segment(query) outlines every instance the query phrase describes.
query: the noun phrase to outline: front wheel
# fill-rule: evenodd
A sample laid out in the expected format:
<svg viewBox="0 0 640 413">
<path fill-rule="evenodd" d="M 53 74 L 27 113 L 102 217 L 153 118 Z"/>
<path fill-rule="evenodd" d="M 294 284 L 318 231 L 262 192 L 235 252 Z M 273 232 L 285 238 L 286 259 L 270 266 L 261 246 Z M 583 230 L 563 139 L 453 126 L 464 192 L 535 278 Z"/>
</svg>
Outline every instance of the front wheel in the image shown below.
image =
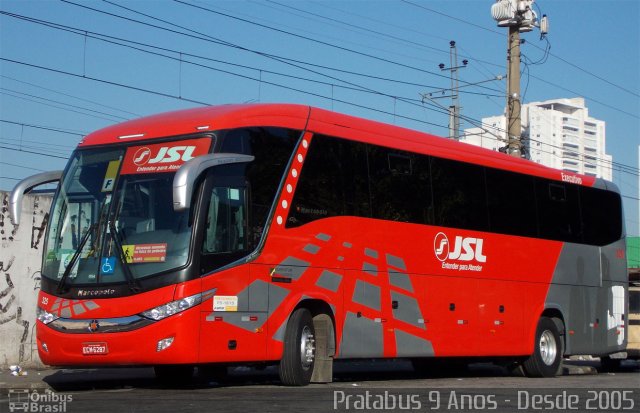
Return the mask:
<svg viewBox="0 0 640 413">
<path fill-rule="evenodd" d="M 556 324 L 551 318 L 543 317 L 539 320 L 536 333 L 534 353 L 523 363 L 523 368 L 526 375 L 530 377 L 555 377 L 560 371 L 563 354 L 563 344 Z"/>
<path fill-rule="evenodd" d="M 283 355 L 279 367 L 279 375 L 283 384 L 291 386 L 303 386 L 309 384 L 311 379 L 315 362 L 315 331 L 311 314 L 306 308 L 299 308 L 293 312 L 287 324 L 285 335 Z"/>
</svg>

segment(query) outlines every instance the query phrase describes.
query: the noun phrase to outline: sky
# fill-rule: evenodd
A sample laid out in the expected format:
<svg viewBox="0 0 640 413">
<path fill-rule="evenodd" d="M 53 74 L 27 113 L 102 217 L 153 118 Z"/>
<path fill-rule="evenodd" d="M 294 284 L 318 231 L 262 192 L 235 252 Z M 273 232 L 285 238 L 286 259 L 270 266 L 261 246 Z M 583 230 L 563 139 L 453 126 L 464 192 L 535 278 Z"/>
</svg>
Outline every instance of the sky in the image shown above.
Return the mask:
<svg viewBox="0 0 640 413">
<path fill-rule="evenodd" d="M 338 0 L 132 1 L 124 0 L 92 1 L 74 0 L 62 1 L 0 0 L 0 189 L 10 190 L 20 179 L 43 170 L 62 169 L 75 145 L 89 132 L 129 119 L 182 108 L 233 103 L 280 102 L 305 104 L 402 126 L 442 136 L 447 135 L 447 117 L 440 106 L 448 106 L 449 72 L 439 70 L 438 63 L 450 66 L 449 41 L 455 40 L 459 62 L 466 58 L 468 65 L 459 70 L 463 129 L 478 125 L 482 118 L 503 113 L 505 104 L 505 81 L 496 79 L 506 74 L 506 29 L 498 27 L 490 15 L 492 0 Z M 622 191 L 628 234 L 638 236 L 640 229 L 638 206 L 640 135 L 640 6 L 638 0 L 536 0 L 536 13 L 549 16 L 550 32 L 544 41 L 537 30 L 523 34 L 522 94 L 524 103 L 559 98 L 584 97 L 591 116 L 606 122 L 606 152 L 614 157 L 613 180 Z M 433 100 L 422 101 L 421 95 L 430 93 Z"/>
</svg>

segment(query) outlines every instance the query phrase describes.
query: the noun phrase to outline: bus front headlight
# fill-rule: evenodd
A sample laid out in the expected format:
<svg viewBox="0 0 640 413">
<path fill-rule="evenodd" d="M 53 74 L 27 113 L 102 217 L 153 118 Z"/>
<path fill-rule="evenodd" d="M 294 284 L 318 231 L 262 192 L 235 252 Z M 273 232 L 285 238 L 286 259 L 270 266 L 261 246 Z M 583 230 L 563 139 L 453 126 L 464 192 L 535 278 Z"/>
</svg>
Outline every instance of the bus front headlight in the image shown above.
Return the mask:
<svg viewBox="0 0 640 413">
<path fill-rule="evenodd" d="M 201 303 L 202 299 L 202 294 L 200 293 L 159 306 L 141 313 L 142 316 L 157 321 L 176 314 Z"/>
<path fill-rule="evenodd" d="M 44 324 L 48 324 L 58 319 L 60 317 L 47 311 L 39 307 L 37 307 L 36 314 L 36 318 Z"/>
</svg>

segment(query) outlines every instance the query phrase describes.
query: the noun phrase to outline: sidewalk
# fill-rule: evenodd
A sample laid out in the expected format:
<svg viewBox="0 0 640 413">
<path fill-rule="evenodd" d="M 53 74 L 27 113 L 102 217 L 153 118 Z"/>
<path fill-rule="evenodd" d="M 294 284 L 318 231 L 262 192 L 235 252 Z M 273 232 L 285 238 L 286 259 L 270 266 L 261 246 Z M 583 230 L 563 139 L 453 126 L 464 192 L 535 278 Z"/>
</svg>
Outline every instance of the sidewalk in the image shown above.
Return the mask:
<svg viewBox="0 0 640 413">
<path fill-rule="evenodd" d="M 63 391 L 68 388 L 72 388 L 76 390 L 88 390 L 100 388 L 111 388 L 116 384 L 122 386 L 150 386 L 155 382 L 155 376 L 152 368 L 147 367 L 139 368 L 107 368 L 85 369 L 54 369 L 28 370 L 25 376 L 13 376 L 9 370 L 5 368 L 0 373 L 0 390 L 11 389 L 50 389 L 58 391 Z"/>
</svg>

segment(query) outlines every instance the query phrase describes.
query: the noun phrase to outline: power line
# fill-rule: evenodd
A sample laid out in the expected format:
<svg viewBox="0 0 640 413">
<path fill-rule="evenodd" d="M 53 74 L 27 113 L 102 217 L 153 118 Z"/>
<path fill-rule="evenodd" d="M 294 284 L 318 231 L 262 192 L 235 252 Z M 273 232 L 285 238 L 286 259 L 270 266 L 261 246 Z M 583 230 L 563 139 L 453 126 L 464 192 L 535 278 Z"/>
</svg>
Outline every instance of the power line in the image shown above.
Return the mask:
<svg viewBox="0 0 640 413">
<path fill-rule="evenodd" d="M 320 97 L 326 99 L 330 99 L 335 100 L 339 102 L 358 107 L 391 115 L 391 112 L 383 111 L 373 108 L 362 105 L 355 104 L 352 102 L 336 100 L 329 97 L 293 88 L 271 82 L 264 82 L 270 84 L 277 86 L 282 87 L 302 93 L 308 94 Z M 418 122 L 430 124 L 442 128 L 447 128 L 444 126 L 440 125 L 429 122 L 421 121 L 423 120 L 408 117 L 404 116 L 400 116 L 400 117 Z M 246 76 L 240 75 L 230 72 L 225 72 L 227 73 L 242 77 L 256 81 L 262 81 L 257 79 Z M 395 96 L 387 95 L 380 92 L 376 92 L 376 93 L 396 99 L 405 99 L 403 98 L 399 98 Z M 473 124 L 475 123 L 469 118 L 465 117 L 464 119 Z M 220 71 L 220 69 L 212 68 L 212 70 L 216 70 Z M 43 68 L 46 70 L 52 70 L 47 68 Z M 394 113 L 393 116 L 399 116 Z M 166 56 L 165 57 L 171 58 L 173 57 Z M 196 63 L 189 62 L 188 63 L 194 64 Z M 103 80 L 98 79 L 99 82 Z M 123 85 L 127 88 L 129 86 Z M 138 89 L 135 86 L 134 89 Z M 430 110 L 434 110 L 431 107 Z M 103 38 L 99 40 L 104 40 Z M 2 60 L 7 60 L 6 58 Z M 208 67 L 207 65 L 203 67 Z M 76 76 L 78 75 L 70 74 Z M 474 121 L 477 122 L 482 122 L 478 121 Z M 147 51 L 141 50 L 147 52 Z M 126 46 L 129 47 L 131 46 Z M 139 50 L 141 49 L 136 49 Z M 95 79 L 90 79 L 93 80 Z M 177 98 L 179 97 L 174 97 Z M 442 113 L 444 112 L 439 112 Z M 496 139 L 499 140 L 501 139 Z"/>
<path fill-rule="evenodd" d="M 272 0 L 266 0 L 267 3 L 275 4 L 281 7 L 296 11 L 301 13 L 320 18 L 327 21 L 338 23 L 348 29 L 356 28 L 362 31 L 370 33 L 415 46 L 445 54 L 450 52 L 447 50 L 425 45 L 411 40 L 406 39 L 362 26 L 357 25 L 352 22 L 348 22 L 334 18 L 329 17 L 303 9 L 288 5 Z"/>
<path fill-rule="evenodd" d="M 107 0 L 102 0 L 104 2 L 150 19 L 197 34 L 197 36 L 145 22 L 86 6 L 74 3 L 68 0 L 62 0 L 60 1 L 97 12 L 151 27 L 177 34 L 205 41 L 259 55 L 259 56 L 277 61 L 281 63 L 325 77 L 347 84 L 365 89 L 363 86 L 319 72 L 301 66 L 298 64 L 314 65 L 309 63 L 278 55 L 263 52 L 238 45 L 206 34 L 171 22 L 118 4 Z M 408 66 L 422 72 L 435 75 L 439 77 L 447 77 L 436 72 L 432 72 Z M 478 86 L 482 88 L 495 91 L 497 90 L 484 86 Z M 200 8 L 200 6 L 182 3 L 189 6 Z M 204 8 L 207 10 L 215 13 L 217 12 Z M 462 81 L 464 84 L 469 82 Z M 502 93 L 502 91 L 497 92 Z"/>
<path fill-rule="evenodd" d="M 36 168 L 29 167 L 21 165 L 14 164 L 2 161 L 0 161 L 0 164 L 19 168 L 28 169 L 36 171 L 44 171 L 44 170 Z"/>
<path fill-rule="evenodd" d="M 6 120 L 4 119 L 0 119 L 0 122 L 6 123 L 33 128 L 45 130 L 53 131 L 61 133 L 73 135 L 82 137 L 88 133 L 76 133 L 69 131 L 71 130 L 66 130 L 58 128 L 42 126 L 43 125 L 37 125 L 18 122 Z"/>
<path fill-rule="evenodd" d="M 112 44 L 133 49 L 141 52 L 148 53 L 163 57 L 177 61 L 197 65 L 197 63 L 184 60 L 183 57 L 186 56 L 242 68 L 253 70 L 257 72 L 267 73 L 299 80 L 358 91 L 379 94 L 381 93 L 361 86 L 354 88 L 322 81 L 292 75 L 256 67 L 229 62 L 224 60 L 216 59 L 179 50 L 167 48 L 113 36 L 102 33 L 85 30 L 48 21 L 41 20 L 13 14 L 7 14 L 1 11 L 0 14 L 5 14 L 18 19 L 32 23 L 39 24 L 55 29 L 60 30 Z M 392 79 L 378 77 L 359 73 L 340 70 L 342 72 L 398 83 L 430 88 L 434 88 L 435 86 L 421 84 Z M 170 52 L 181 56 L 180 59 L 174 57 L 152 52 L 115 41 L 106 39 L 112 39 L 153 49 Z M 464 87 L 475 86 L 482 83 L 491 82 L 502 79 L 497 77 L 492 79 L 484 80 L 466 85 L 462 85 L 460 88 Z M 469 94 L 486 96 L 503 97 L 503 95 L 495 95 L 484 93 L 459 90 L 459 92 Z M 430 93 L 438 93 L 450 90 L 448 89 L 438 89 Z M 214 70 L 219 69 L 206 66 L 202 66 Z M 408 100 L 411 98 L 404 98 L 403 99 Z"/>
<path fill-rule="evenodd" d="M 0 13 L 17 19 L 32 23 L 43 25 L 47 27 L 65 31 L 81 36 L 103 41 L 108 42 L 106 39 L 110 39 L 173 53 L 177 55 L 188 56 L 219 63 L 287 77 L 328 85 L 341 86 L 320 81 L 269 70 L 262 68 L 240 64 L 191 53 L 181 50 L 172 49 L 97 32 L 60 24 L 49 21 L 37 19 L 21 15 L 0 11 Z M 329 66 L 321 65 L 293 59 L 289 59 L 293 62 L 352 75 L 395 83 L 424 88 L 435 88 L 436 90 L 430 93 L 436 93 L 449 90 L 441 88 L 437 86 L 420 83 L 388 78 L 360 72 L 351 71 Z M 502 79 L 495 78 L 460 86 L 461 90 L 464 87 L 474 86 L 478 84 Z M 460 90 L 461 93 L 485 95 L 483 93 Z M 485 87 L 486 89 L 502 93 L 504 93 L 497 89 Z M 121 46 L 130 47 L 116 42 L 109 42 Z M 331 78 L 335 80 L 342 81 L 341 79 Z"/>
<path fill-rule="evenodd" d="M 89 112 L 95 113 L 112 117 L 117 119 L 124 120 L 128 120 L 129 118 L 119 116 L 104 112 L 94 110 L 85 108 L 80 106 L 70 104 L 51 99 L 46 98 L 39 96 L 1 87 L 0 86 L 0 90 L 4 91 L 37 99 L 62 105 L 68 106 L 72 108 L 83 110 Z"/>
<path fill-rule="evenodd" d="M 47 142 L 30 140 L 26 140 L 18 138 L 0 138 L 0 140 L 4 140 L 12 143 L 18 141 L 18 143 L 32 143 L 45 145 L 47 146 L 41 146 L 37 148 L 43 148 L 47 149 L 52 147 L 63 148 L 61 149 L 57 149 L 53 148 L 49 150 L 60 152 L 64 152 L 66 153 L 70 150 L 74 149 L 77 145 L 66 145 L 54 144 Z"/>
<path fill-rule="evenodd" d="M 69 72 L 28 63 L 0 57 L 0 60 L 16 64 L 39 69 L 69 76 L 90 80 L 101 83 L 107 84 L 141 92 L 147 93 L 168 98 L 176 99 L 198 104 L 201 105 L 208 106 L 211 104 L 191 99 L 189 99 L 161 92 L 150 90 L 107 80 L 90 77 L 91 76 L 80 75 Z"/>
<path fill-rule="evenodd" d="M 1 94 L 15 98 L 20 99 L 50 107 L 75 113 L 87 116 L 105 120 L 112 122 L 115 122 L 114 119 L 107 118 L 102 116 L 94 115 L 79 111 L 63 107 L 50 104 L 33 99 L 28 98 L 23 96 L 17 96 L 13 94 L 9 93 L 5 91 L 0 91 L 0 95 Z"/>
<path fill-rule="evenodd" d="M 48 91 L 68 97 L 99 106 L 109 109 L 132 115 L 138 117 L 142 116 L 141 115 L 131 112 L 115 107 L 103 104 L 89 99 L 83 98 L 66 93 L 39 85 L 3 75 L 0 75 L 0 77 L 20 83 Z M 12 16 L 9 14 L 5 14 L 11 17 L 19 16 L 18 15 Z M 3 14 L 5 12 L 0 12 Z"/>
<path fill-rule="evenodd" d="M 54 155 L 40 152 L 30 151 L 19 149 L 17 149 L 5 146 L 0 146 L 0 148 L 8 150 L 33 154 L 40 155 L 42 156 L 55 158 L 67 160 L 68 156 L 67 157 Z"/>
<path fill-rule="evenodd" d="M 291 36 L 323 45 L 372 59 L 428 74 L 439 77 L 448 79 L 448 77 L 437 72 L 428 71 L 428 70 L 402 63 L 363 52 L 341 46 L 331 43 L 298 34 L 266 25 L 247 19 L 242 18 L 218 11 L 202 6 L 195 5 L 181 0 L 173 0 L 174 2 L 222 16 L 254 25 Z M 115 4 L 107 0 L 102 0 L 110 4 Z"/>
<path fill-rule="evenodd" d="M 427 11 L 433 13 L 467 24 L 473 26 L 482 30 L 494 33 L 503 36 L 501 32 L 494 30 L 488 28 L 453 16 L 447 14 L 442 12 L 440 12 L 422 5 L 417 4 L 407 0 L 400 0 L 403 2 L 409 4 L 413 6 Z"/>
</svg>

